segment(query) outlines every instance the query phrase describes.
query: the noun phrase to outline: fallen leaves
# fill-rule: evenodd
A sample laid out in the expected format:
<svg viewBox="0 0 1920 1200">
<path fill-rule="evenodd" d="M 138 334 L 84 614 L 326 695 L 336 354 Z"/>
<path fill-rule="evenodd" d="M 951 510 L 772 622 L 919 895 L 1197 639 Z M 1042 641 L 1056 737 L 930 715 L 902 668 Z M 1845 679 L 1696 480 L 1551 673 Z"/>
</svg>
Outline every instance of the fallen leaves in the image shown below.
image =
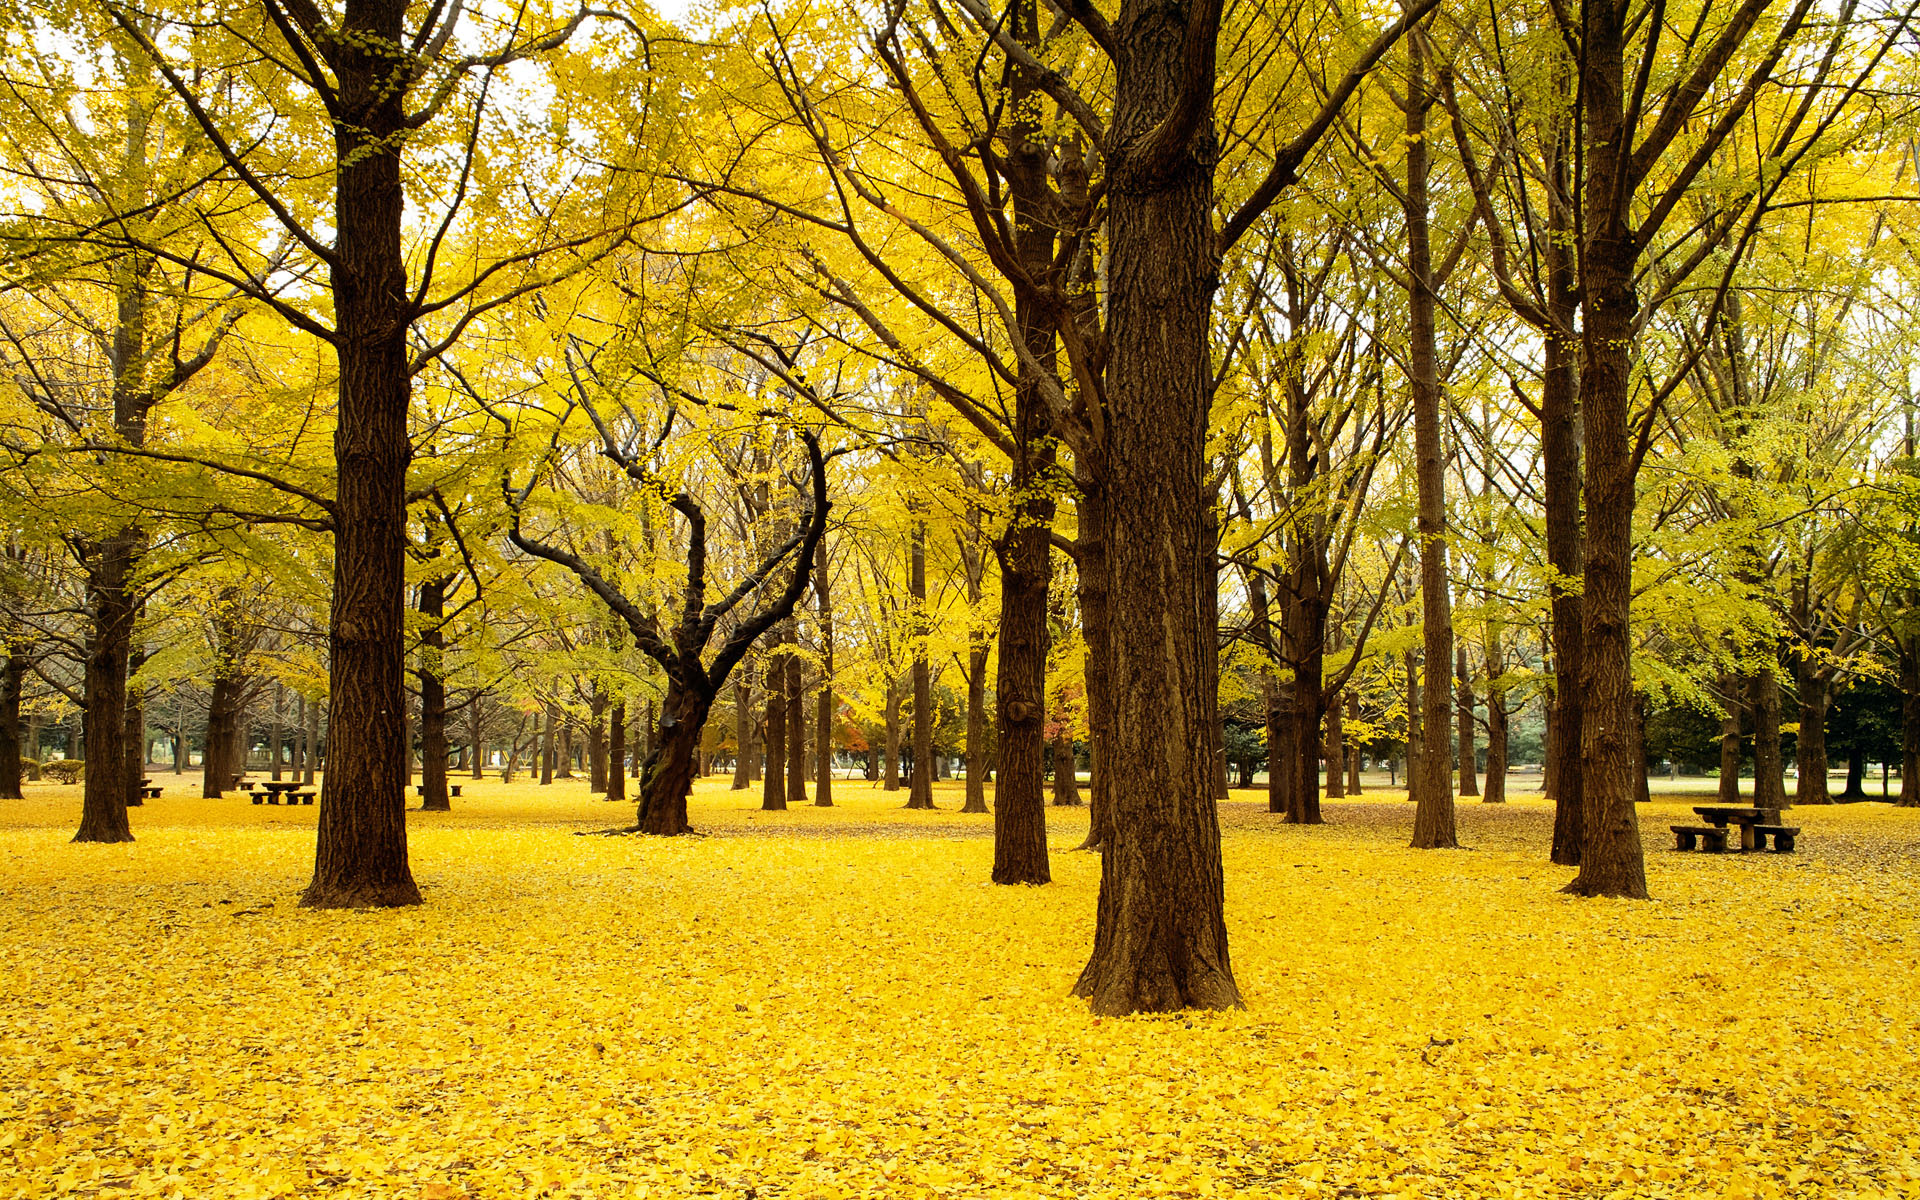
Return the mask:
<svg viewBox="0 0 1920 1200">
<path fill-rule="evenodd" d="M 836 809 L 765 814 L 718 788 L 695 796 L 696 840 L 573 838 L 627 813 L 570 789 L 484 785 L 450 814 L 409 815 L 422 910 L 306 913 L 291 903 L 310 871 L 313 812 L 175 799 L 142 808 L 130 846 L 69 846 L 73 789 L 43 789 L 0 810 L 0 1195 L 495 1197 L 753 1196 L 1920 1196 L 1920 1011 L 1912 1001 L 1920 814 L 1872 806 L 1799 811 L 1800 853 L 1728 857 L 1651 852 L 1652 903 L 1576 901 L 1554 892 L 1567 873 L 1544 863 L 1547 812 L 1535 803 L 1460 810 L 1469 853 L 1407 851 L 1404 803 L 1333 803 L 1322 828 L 1279 827 L 1251 803 L 1225 808 L 1229 919 L 1247 1012 L 1094 1022 L 1065 992 L 1086 956 L 1099 860 L 1066 851 L 1084 832 L 1085 811 L 1053 812 L 1056 886 L 1040 889 L 987 887 L 990 818 L 899 812 L 897 798 L 847 785 Z"/>
</svg>

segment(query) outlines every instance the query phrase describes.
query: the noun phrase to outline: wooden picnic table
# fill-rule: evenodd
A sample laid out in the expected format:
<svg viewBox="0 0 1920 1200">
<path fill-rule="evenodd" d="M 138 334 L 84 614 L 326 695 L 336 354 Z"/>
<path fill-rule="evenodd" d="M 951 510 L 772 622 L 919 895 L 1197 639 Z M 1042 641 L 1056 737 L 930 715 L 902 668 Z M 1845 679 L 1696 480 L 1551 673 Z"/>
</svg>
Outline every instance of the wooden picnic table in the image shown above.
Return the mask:
<svg viewBox="0 0 1920 1200">
<path fill-rule="evenodd" d="M 254 803 L 281 804 L 283 800 L 287 805 L 314 804 L 314 792 L 298 781 L 269 780 L 259 782 L 257 791 L 254 795 Z"/>
<path fill-rule="evenodd" d="M 1677 838 L 1677 850 L 1691 850 L 1698 839 L 1702 844 L 1701 849 L 1712 852 L 1726 849 L 1727 832 L 1730 826 L 1739 826 L 1741 851 L 1766 849 L 1768 838 L 1772 839 L 1775 852 L 1791 852 L 1799 828 L 1780 825 L 1780 809 L 1736 806 L 1697 806 L 1693 810 L 1707 822 L 1706 826 L 1671 826 Z"/>
</svg>

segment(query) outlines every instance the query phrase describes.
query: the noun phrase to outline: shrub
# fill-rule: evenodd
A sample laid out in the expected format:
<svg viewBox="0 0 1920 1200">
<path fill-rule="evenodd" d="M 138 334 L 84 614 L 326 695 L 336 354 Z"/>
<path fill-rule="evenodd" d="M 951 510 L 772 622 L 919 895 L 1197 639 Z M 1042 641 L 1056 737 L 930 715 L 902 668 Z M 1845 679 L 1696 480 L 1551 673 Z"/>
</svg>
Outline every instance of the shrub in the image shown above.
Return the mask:
<svg viewBox="0 0 1920 1200">
<path fill-rule="evenodd" d="M 81 780 L 85 771 L 85 764 L 84 760 L 62 759 L 47 761 L 41 769 L 44 775 L 64 784 L 71 784 Z"/>
</svg>

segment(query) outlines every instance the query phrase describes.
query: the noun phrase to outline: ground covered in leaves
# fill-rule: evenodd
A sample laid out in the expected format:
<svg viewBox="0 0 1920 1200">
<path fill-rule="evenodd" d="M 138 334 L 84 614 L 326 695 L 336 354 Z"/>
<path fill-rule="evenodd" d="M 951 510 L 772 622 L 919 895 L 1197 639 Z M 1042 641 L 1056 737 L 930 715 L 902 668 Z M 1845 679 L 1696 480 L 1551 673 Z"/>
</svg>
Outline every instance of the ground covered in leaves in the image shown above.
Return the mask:
<svg viewBox="0 0 1920 1200">
<path fill-rule="evenodd" d="M 469 783 L 453 814 L 412 814 L 410 838 L 426 907 L 402 912 L 302 912 L 293 903 L 311 868 L 314 811 L 169 796 L 135 811 L 136 844 L 73 847 L 78 789 L 39 785 L 0 813 L 0 1196 L 674 1197 L 1607 1196 L 1920 1196 L 1920 812 L 1875 804 L 1792 812 L 1804 832 L 1796 855 L 1684 856 L 1665 848 L 1686 801 L 1643 808 L 1654 902 L 1583 902 L 1556 894 L 1570 872 L 1545 863 L 1549 811 L 1536 800 L 1460 810 L 1464 852 L 1408 851 L 1411 809 L 1388 794 L 1329 804 L 1324 828 L 1280 827 L 1249 794 L 1223 807 L 1231 941 L 1246 1012 L 1097 1022 L 1067 992 L 1089 948 L 1099 860 L 1069 851 L 1085 831 L 1085 810 L 1054 811 L 1052 887 L 990 887 L 991 817 L 960 817 L 952 790 L 933 814 L 900 811 L 898 797 L 844 782 L 836 809 L 759 814 L 739 795 L 704 784 L 692 807 L 700 839 L 573 837 L 630 815 L 569 783 L 546 788 Z"/>
</svg>

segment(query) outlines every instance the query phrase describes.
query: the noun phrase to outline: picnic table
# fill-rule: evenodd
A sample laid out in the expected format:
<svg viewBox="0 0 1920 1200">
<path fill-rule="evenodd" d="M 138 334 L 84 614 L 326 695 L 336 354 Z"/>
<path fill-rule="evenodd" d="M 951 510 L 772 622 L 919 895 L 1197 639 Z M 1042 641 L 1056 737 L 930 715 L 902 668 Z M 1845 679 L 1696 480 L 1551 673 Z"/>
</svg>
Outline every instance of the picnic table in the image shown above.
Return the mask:
<svg viewBox="0 0 1920 1200">
<path fill-rule="evenodd" d="M 297 781 L 281 781 L 269 780 L 259 782 L 258 789 L 253 795 L 253 803 L 279 805 L 284 801 L 287 805 L 314 804 L 314 793 L 310 790 L 303 790 L 305 785 Z"/>
<path fill-rule="evenodd" d="M 138 790 L 144 799 L 159 799 L 163 790 L 161 786 L 154 785 L 150 778 L 143 778 Z"/>
<path fill-rule="evenodd" d="M 1701 844 L 1700 849 L 1707 852 L 1726 851 L 1729 827 L 1738 825 L 1741 851 L 1765 850 L 1770 838 L 1776 853 L 1792 852 L 1799 828 L 1782 826 L 1778 807 L 1697 806 L 1693 809 L 1708 823 L 1702 826 L 1674 825 L 1670 827 L 1676 836 L 1676 850 L 1693 850 L 1697 839 Z"/>
</svg>

